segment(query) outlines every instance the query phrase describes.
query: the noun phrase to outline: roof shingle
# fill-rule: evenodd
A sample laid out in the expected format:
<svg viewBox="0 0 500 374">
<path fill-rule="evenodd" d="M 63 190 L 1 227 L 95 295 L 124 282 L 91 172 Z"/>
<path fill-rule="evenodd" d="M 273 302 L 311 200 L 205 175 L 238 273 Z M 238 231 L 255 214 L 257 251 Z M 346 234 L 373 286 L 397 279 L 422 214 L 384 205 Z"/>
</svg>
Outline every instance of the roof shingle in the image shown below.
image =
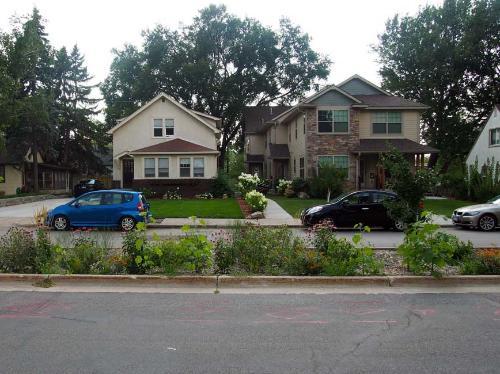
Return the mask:
<svg viewBox="0 0 500 374">
<path fill-rule="evenodd" d="M 209 152 L 207 153 L 217 152 L 217 150 L 208 148 L 182 139 L 175 139 L 150 146 L 133 151 L 132 153 L 152 153 L 156 152 L 161 153 L 198 153 Z"/>
<path fill-rule="evenodd" d="M 404 99 L 404 98 L 396 96 L 378 95 L 355 95 L 356 98 L 371 107 L 413 107 L 425 109 L 427 106 L 423 104 L 413 101 Z"/>
<path fill-rule="evenodd" d="M 389 151 L 392 147 L 397 149 L 402 153 L 429 154 L 432 153 L 439 153 L 438 150 L 430 146 L 417 143 L 408 139 L 360 139 L 360 144 L 358 148 L 354 149 L 355 152 L 368 153 L 381 153 Z"/>
<path fill-rule="evenodd" d="M 290 106 L 248 106 L 243 109 L 243 121 L 245 124 L 245 133 L 257 133 L 261 131 L 265 128 L 264 124 L 268 121 L 279 115 L 285 111 L 291 108 Z"/>
</svg>

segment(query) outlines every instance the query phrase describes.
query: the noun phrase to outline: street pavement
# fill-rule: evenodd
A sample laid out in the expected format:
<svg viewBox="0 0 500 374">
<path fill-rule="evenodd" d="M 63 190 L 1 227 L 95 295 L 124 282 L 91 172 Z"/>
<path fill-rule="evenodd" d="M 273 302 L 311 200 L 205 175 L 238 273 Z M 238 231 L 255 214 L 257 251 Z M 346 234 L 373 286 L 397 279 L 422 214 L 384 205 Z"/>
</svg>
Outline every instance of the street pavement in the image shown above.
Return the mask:
<svg viewBox="0 0 500 374">
<path fill-rule="evenodd" d="M 447 294 L 443 293 L 409 294 L 329 294 L 325 295 L 245 294 L 187 294 L 0 292 L 0 334 L 2 341 L 0 352 L 0 373 L 23 373 L 272 373 L 498 373 L 500 365 L 500 293 Z"/>
<path fill-rule="evenodd" d="M 69 245 L 75 235 L 91 236 L 100 243 L 104 243 L 108 246 L 114 248 L 120 248 L 122 244 L 123 233 L 116 230 L 99 230 L 88 233 L 76 231 L 61 232 L 51 231 L 50 236 L 52 242 L 65 246 Z M 456 228 L 442 228 L 441 231 L 455 235 L 461 240 L 466 241 L 470 240 L 476 248 L 495 247 L 500 247 L 500 231 L 486 233 L 474 230 L 467 230 Z M 404 234 L 400 232 L 381 230 L 374 230 L 369 233 L 363 233 L 363 237 L 366 242 L 376 248 L 391 248 L 396 247 L 403 242 Z M 159 237 L 165 238 L 185 235 L 180 228 L 158 228 L 148 230 L 148 236 L 151 238 L 155 232 Z M 306 229 L 294 228 L 292 230 L 294 234 L 308 240 L 312 237 L 310 232 Z M 219 229 L 197 229 L 198 232 L 206 234 L 209 239 L 213 238 L 223 230 Z M 336 233 L 338 237 L 352 238 L 356 231 L 354 230 L 338 230 Z M 8 226 L 0 226 L 0 235 L 5 234 L 9 228 Z"/>
</svg>

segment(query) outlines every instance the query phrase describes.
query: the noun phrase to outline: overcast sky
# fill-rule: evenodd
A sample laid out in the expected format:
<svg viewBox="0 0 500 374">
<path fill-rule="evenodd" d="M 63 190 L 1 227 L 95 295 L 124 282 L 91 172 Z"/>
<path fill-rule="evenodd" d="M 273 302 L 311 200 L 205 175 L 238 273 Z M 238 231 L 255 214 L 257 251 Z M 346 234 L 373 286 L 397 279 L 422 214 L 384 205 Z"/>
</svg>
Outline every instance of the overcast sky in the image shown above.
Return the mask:
<svg viewBox="0 0 500 374">
<path fill-rule="evenodd" d="M 34 6 L 38 7 L 47 23 L 47 30 L 51 43 L 58 48 L 64 45 L 69 48 L 76 43 L 85 56 L 89 72 L 95 76 L 96 81 L 101 81 L 107 76 L 112 58 L 111 48 L 121 48 L 124 43 L 140 44 L 142 30 L 161 24 L 176 28 L 183 23 L 187 25 L 200 9 L 212 3 L 225 4 L 230 12 L 242 17 L 247 16 L 260 20 L 263 24 L 276 28 L 281 17 L 287 17 L 311 36 L 313 49 L 329 56 L 333 61 L 329 83 L 337 83 L 354 74 L 359 74 L 378 84 L 380 80 L 377 71 L 376 55 L 372 52 L 370 46 L 377 42 L 377 35 L 383 31 L 386 20 L 396 14 L 414 14 L 425 4 L 441 4 L 442 0 L 328 0 L 324 1 L 308 0 L 295 1 L 291 0 L 227 0 L 223 2 L 200 0 L 164 1 L 156 0 L 86 0 L 82 1 L 68 0 L 0 0 L 0 29 L 8 31 L 11 15 L 26 15 Z"/>
</svg>

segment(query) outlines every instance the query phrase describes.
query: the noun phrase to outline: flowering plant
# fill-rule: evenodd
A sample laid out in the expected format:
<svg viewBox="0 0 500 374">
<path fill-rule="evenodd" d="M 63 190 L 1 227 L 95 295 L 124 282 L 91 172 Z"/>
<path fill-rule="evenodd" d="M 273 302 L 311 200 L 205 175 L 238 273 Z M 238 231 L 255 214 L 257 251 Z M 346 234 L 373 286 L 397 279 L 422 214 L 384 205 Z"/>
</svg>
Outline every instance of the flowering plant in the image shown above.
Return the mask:
<svg viewBox="0 0 500 374">
<path fill-rule="evenodd" d="M 283 179 L 279 179 L 277 189 L 280 194 L 284 194 L 286 190 L 291 188 L 292 184 L 292 181 L 290 180 Z"/>
<path fill-rule="evenodd" d="M 268 201 L 265 196 L 261 193 L 256 191 L 257 190 L 253 190 L 245 194 L 245 200 L 250 206 L 254 212 L 259 211 L 263 211 L 266 207 L 268 203 Z"/>
<path fill-rule="evenodd" d="M 258 185 L 261 181 L 257 174 L 251 175 L 252 174 L 242 173 L 241 174 L 238 178 L 238 181 L 237 188 L 242 194 L 244 196 L 249 192 L 256 189 Z"/>
</svg>

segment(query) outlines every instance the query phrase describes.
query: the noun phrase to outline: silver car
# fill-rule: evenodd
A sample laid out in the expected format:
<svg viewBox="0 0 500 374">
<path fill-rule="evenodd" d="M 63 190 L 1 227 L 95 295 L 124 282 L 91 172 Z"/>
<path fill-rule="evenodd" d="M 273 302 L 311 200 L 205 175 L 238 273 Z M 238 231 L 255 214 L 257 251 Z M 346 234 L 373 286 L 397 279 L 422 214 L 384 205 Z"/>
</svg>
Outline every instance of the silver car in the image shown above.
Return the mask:
<svg viewBox="0 0 500 374">
<path fill-rule="evenodd" d="M 460 208 L 454 211 L 452 216 L 452 220 L 455 225 L 463 227 L 469 227 L 478 228 L 484 231 L 491 231 L 500 226 L 500 195 L 499 195 L 489 200 L 484 204 L 473 205 Z"/>
</svg>

